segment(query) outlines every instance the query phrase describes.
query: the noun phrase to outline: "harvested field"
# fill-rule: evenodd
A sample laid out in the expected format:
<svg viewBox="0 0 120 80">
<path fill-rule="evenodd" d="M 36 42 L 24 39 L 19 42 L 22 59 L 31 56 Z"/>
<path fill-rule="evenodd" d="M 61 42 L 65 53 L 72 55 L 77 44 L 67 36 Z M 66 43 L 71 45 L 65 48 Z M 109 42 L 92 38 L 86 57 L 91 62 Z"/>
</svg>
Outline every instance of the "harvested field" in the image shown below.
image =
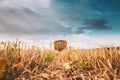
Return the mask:
<svg viewBox="0 0 120 80">
<path fill-rule="evenodd" d="M 110 47 L 108 50 L 108 47 L 104 47 L 93 49 L 76 49 L 72 47 L 67 48 L 69 49 L 64 50 L 61 52 L 54 50 L 43 49 L 33 45 L 32 47 L 28 46 L 27 48 L 26 45 L 21 43 L 22 42 L 16 41 L 18 42 L 1 42 L 0 45 L 0 79 L 3 80 L 120 80 L 120 48 L 118 47 Z"/>
</svg>

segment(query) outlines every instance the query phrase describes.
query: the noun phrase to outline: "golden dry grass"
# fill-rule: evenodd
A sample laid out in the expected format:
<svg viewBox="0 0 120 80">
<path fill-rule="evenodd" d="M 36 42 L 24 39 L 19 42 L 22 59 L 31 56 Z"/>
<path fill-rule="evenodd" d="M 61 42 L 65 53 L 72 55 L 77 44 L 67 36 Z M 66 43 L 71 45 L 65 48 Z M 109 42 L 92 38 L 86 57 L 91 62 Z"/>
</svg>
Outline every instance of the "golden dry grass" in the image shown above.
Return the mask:
<svg viewBox="0 0 120 80">
<path fill-rule="evenodd" d="M 31 47 L 18 41 L 14 42 L 1 42 L 0 45 L 0 79 L 3 80 L 120 80 L 120 47 L 115 47 L 107 48 L 107 47 L 92 49 L 81 49 L 69 48 L 60 52 L 53 50 L 43 49 L 36 46 L 33 46 Z"/>
</svg>

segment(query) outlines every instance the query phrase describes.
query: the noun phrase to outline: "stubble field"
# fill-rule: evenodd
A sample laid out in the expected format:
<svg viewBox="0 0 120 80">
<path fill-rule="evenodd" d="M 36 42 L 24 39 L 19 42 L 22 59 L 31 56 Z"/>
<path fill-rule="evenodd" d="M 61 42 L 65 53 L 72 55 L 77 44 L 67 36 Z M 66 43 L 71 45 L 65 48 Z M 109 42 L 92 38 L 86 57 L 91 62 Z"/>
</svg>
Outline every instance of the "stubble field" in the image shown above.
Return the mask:
<svg viewBox="0 0 120 80">
<path fill-rule="evenodd" d="M 60 52 L 52 49 L 39 48 L 39 47 L 32 45 L 34 46 L 28 46 L 25 44 L 23 44 L 19 41 L 15 41 L 17 42 L 0 42 L 0 80 L 120 80 L 120 47 L 102 47 L 94 49 L 76 49 L 72 47 L 67 48 L 67 49 Z"/>
</svg>

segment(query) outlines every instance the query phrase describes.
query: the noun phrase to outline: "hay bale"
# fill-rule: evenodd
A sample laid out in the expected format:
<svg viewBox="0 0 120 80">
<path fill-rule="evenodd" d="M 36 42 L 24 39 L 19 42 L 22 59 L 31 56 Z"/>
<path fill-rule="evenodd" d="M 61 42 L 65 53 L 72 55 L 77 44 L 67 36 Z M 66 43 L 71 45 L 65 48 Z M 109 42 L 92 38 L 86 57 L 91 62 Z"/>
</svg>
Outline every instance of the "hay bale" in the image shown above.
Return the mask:
<svg viewBox="0 0 120 80">
<path fill-rule="evenodd" d="M 67 41 L 65 40 L 58 40 L 54 41 L 54 49 L 58 51 L 61 51 L 67 48 Z"/>
</svg>

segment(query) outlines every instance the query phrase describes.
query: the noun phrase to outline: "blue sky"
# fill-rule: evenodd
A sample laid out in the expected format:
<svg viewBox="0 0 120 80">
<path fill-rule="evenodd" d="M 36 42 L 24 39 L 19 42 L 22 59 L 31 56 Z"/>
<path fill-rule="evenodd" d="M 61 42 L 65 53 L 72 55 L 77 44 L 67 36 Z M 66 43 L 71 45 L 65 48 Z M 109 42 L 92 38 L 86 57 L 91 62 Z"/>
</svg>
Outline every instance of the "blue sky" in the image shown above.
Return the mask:
<svg viewBox="0 0 120 80">
<path fill-rule="evenodd" d="M 14 40 L 17 38 L 20 40 L 25 41 L 31 43 L 42 45 L 48 45 L 55 40 L 60 39 L 66 39 L 70 45 L 82 47 L 94 47 L 102 45 L 120 45 L 120 37 L 119 39 L 120 33 L 120 8 L 119 10 L 120 4 L 119 6 L 120 2 L 119 0 L 1 0 L 0 3 L 0 35 L 1 33 L 0 39 L 3 40 Z"/>
</svg>

